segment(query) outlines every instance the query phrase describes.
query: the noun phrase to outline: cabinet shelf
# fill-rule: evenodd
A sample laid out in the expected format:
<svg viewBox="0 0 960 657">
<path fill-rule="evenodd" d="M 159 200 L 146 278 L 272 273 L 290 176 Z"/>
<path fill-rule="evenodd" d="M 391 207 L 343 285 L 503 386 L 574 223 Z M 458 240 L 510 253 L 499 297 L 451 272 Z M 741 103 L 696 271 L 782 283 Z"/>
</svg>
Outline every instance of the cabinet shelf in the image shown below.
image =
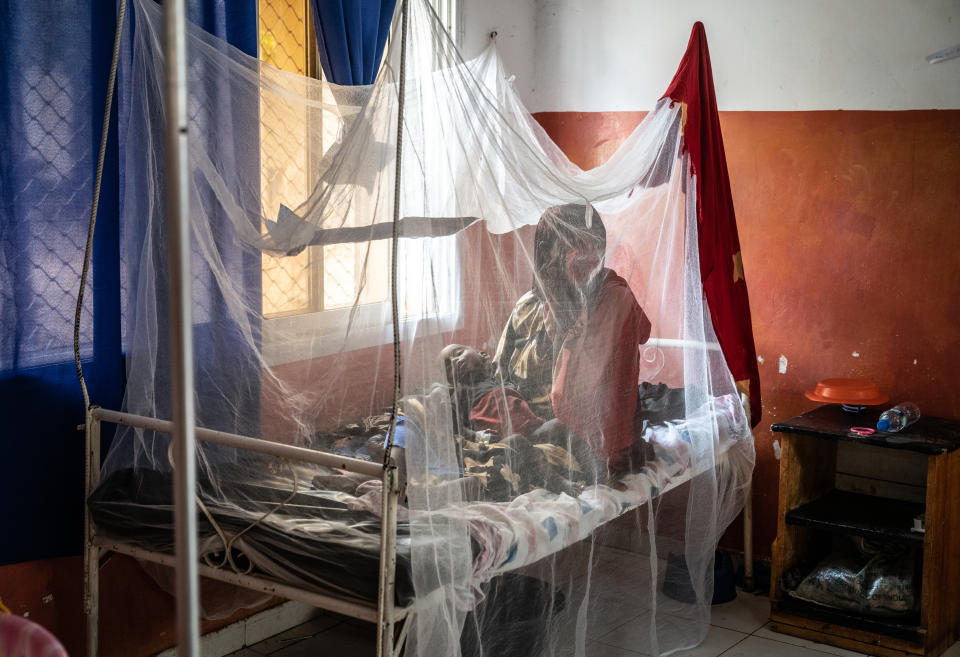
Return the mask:
<svg viewBox="0 0 960 657">
<path fill-rule="evenodd" d="M 822 497 L 786 512 L 786 524 L 806 526 L 836 534 L 899 542 L 919 546 L 923 546 L 924 534 L 912 531 L 914 518 L 924 512 L 923 504 L 890 499 L 832 489 Z"/>
<path fill-rule="evenodd" d="M 785 596 L 778 608 L 780 615 L 789 614 L 832 625 L 852 628 L 866 632 L 879 633 L 908 641 L 921 642 L 926 633 L 920 624 L 919 614 L 901 618 L 889 618 L 868 616 L 831 608 Z"/>
</svg>

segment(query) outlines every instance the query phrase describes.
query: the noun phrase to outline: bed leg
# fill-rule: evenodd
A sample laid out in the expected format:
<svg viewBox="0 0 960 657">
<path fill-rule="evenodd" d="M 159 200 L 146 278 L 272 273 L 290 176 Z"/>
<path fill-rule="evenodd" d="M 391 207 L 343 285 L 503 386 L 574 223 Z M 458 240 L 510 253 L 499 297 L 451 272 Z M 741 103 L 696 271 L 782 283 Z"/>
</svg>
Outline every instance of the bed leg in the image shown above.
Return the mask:
<svg viewBox="0 0 960 657">
<path fill-rule="evenodd" d="M 390 466 L 384 469 L 382 480 L 383 484 L 381 526 L 381 545 L 378 607 L 377 650 L 378 657 L 395 657 L 394 649 L 395 645 L 394 629 L 396 552 L 397 510 L 399 495 L 396 466 Z"/>
<path fill-rule="evenodd" d="M 99 481 L 100 455 L 100 421 L 92 416 L 92 408 L 87 410 L 85 429 L 86 447 L 85 452 L 86 460 L 84 507 L 84 596 L 83 600 L 87 626 L 87 657 L 97 657 L 98 651 L 99 583 L 99 549 L 93 542 L 94 532 L 87 504 L 87 500 Z"/>
<path fill-rule="evenodd" d="M 743 530 L 744 556 L 744 590 L 748 592 L 753 592 L 755 588 L 754 574 L 753 551 L 752 495 L 752 485 L 748 485 L 745 494 L 745 503 L 743 513 L 743 520 L 744 526 Z"/>
<path fill-rule="evenodd" d="M 99 550 L 96 546 L 88 545 L 85 551 L 85 559 L 87 563 L 85 594 L 85 607 L 87 626 L 87 657 L 97 657 L 98 651 L 99 590 L 98 564 L 99 560 Z"/>
</svg>

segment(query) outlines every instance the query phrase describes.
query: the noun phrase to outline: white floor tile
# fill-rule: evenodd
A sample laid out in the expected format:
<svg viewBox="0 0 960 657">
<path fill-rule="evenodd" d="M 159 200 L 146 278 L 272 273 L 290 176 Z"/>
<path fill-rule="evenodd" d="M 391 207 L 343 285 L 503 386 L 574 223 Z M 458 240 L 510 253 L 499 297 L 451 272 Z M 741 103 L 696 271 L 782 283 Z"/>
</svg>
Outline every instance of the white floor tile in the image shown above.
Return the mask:
<svg viewBox="0 0 960 657">
<path fill-rule="evenodd" d="M 252 651 L 262 655 L 270 655 L 305 639 L 315 636 L 340 622 L 342 617 L 332 614 L 321 616 L 257 643 L 249 646 Z"/>
<path fill-rule="evenodd" d="M 832 655 L 843 657 L 859 657 L 862 653 L 852 651 L 826 644 L 815 642 L 798 637 L 793 636 L 772 631 L 767 624 L 752 635 L 756 637 L 778 641 L 784 643 L 807 648 Z"/>
<path fill-rule="evenodd" d="M 587 642 L 585 648 L 585 657 L 648 657 L 637 652 L 616 647 L 596 642 Z M 573 645 L 569 644 L 546 649 L 541 657 L 574 657 L 575 653 L 575 649 Z"/>
<path fill-rule="evenodd" d="M 960 657 L 960 642 L 957 642 L 942 654 L 941 657 Z"/>
<path fill-rule="evenodd" d="M 735 646 L 740 642 L 748 638 L 745 634 L 724 628 L 712 627 L 709 630 L 706 638 L 702 644 L 692 649 L 673 653 L 671 657 L 716 657 L 722 654 L 726 655 L 728 650 Z"/>
<path fill-rule="evenodd" d="M 711 606 L 711 624 L 720 627 L 750 634 L 761 628 L 768 621 L 770 614 L 770 607 L 769 598 L 739 591 L 737 599 L 727 603 Z"/>
<path fill-rule="evenodd" d="M 641 653 L 636 652 L 600 643 L 589 643 L 586 647 L 586 657 L 643 657 Z"/>
<path fill-rule="evenodd" d="M 621 598 L 617 598 L 602 596 L 597 596 L 588 602 L 587 640 L 597 640 L 616 628 L 630 622 L 638 622 L 644 612 L 633 605 L 625 604 Z M 571 624 L 576 622 L 575 617 L 576 609 L 571 608 Z"/>
<path fill-rule="evenodd" d="M 372 656 L 376 654 L 376 632 L 375 625 L 369 623 L 366 629 L 351 624 L 343 623 L 318 634 L 310 639 L 301 641 L 278 651 L 271 653 L 271 657 L 361 657 Z"/>
<path fill-rule="evenodd" d="M 641 654 L 648 654 L 652 652 L 650 645 L 649 626 L 644 620 L 638 622 L 630 622 L 620 626 L 601 638 L 600 643 L 627 650 L 631 650 Z M 691 649 L 672 653 L 678 657 L 716 657 L 747 637 L 748 634 L 718 627 L 710 627 L 707 636 L 701 644 Z M 660 629 L 661 651 L 673 640 L 679 642 L 679 636 L 683 629 L 679 624 L 677 627 L 664 627 Z"/>
<path fill-rule="evenodd" d="M 723 654 L 723 657 L 824 657 L 825 653 L 819 650 L 755 636 L 750 636 Z M 859 653 L 846 653 L 850 655 L 856 655 Z M 819 644 L 813 644 L 820 648 Z"/>
</svg>

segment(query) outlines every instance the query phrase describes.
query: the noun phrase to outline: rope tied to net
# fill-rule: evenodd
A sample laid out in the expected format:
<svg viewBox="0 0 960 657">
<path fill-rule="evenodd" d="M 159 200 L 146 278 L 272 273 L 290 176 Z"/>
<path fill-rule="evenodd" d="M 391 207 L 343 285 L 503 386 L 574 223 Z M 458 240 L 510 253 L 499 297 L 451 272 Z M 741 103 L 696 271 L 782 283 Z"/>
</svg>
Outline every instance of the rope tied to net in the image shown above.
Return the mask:
<svg viewBox="0 0 960 657">
<path fill-rule="evenodd" d="M 391 453 L 395 438 L 402 384 L 401 369 L 398 287 L 397 283 L 402 169 L 403 124 L 404 118 L 406 70 L 406 48 L 408 17 L 408 0 L 401 0 L 401 43 L 398 96 L 395 179 L 392 237 L 391 246 L 391 292 L 394 362 L 394 386 L 390 425 L 385 443 L 383 469 L 391 467 Z"/>
<path fill-rule="evenodd" d="M 120 0 L 119 4 L 112 56 L 105 98 L 105 104 L 90 215 L 78 290 L 73 327 L 73 346 L 75 366 L 83 398 L 85 419 L 84 428 L 90 432 L 90 414 L 91 404 L 84 376 L 80 352 L 80 326 L 84 300 L 84 295 L 92 258 L 93 243 L 102 185 L 102 179 L 109 133 L 119 56 L 126 10 L 127 0 Z M 84 583 L 83 606 L 85 612 L 89 613 L 93 603 L 93 597 L 90 592 L 88 560 L 90 550 L 84 549 Z M 91 449 L 85 449 L 84 458 L 87 487 L 88 493 L 91 479 L 92 459 Z M 99 469 L 100 463 L 95 466 Z"/>
<path fill-rule="evenodd" d="M 120 0 L 118 11 L 117 25 L 106 94 L 104 115 L 95 178 L 87 236 L 76 304 L 73 331 L 73 342 L 75 365 L 83 397 L 85 413 L 90 407 L 90 400 L 84 377 L 80 353 L 80 326 L 86 283 L 89 275 L 96 221 L 99 205 L 105 159 L 116 78 L 123 25 L 126 11 L 126 0 Z"/>
</svg>

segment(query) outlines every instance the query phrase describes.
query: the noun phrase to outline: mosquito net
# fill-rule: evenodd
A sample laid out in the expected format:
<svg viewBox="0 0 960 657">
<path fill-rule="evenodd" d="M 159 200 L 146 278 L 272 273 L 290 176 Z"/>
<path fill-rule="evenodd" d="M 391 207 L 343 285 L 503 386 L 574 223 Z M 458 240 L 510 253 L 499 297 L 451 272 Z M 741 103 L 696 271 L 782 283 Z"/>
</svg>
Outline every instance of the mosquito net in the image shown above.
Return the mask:
<svg viewBox="0 0 960 657">
<path fill-rule="evenodd" d="M 492 47 L 475 60 L 463 61 L 425 0 L 408 0 L 406 25 L 398 12 L 380 76 L 370 87 L 343 87 L 279 71 L 192 27 L 189 31 L 189 141 L 196 405 L 198 426 L 397 466 L 402 488 L 397 523 L 397 604 L 413 608 L 406 655 L 585 655 L 599 642 L 659 656 L 703 640 L 709 623 L 714 557 L 719 537 L 741 508 L 754 461 L 750 422 L 736 384 L 751 377 L 752 337 L 718 130 L 702 28 L 695 35 L 670 95 L 663 97 L 607 163 L 586 172 L 571 163 L 521 105 Z M 200 550 L 207 565 L 264 576 L 356 600 L 377 600 L 382 485 L 379 479 L 206 443 L 198 449 Z M 168 419 L 170 388 L 163 180 L 162 27 L 157 4 L 137 1 L 122 118 L 127 380 L 124 411 Z M 117 433 L 91 507 L 100 532 L 161 551 L 172 549 L 170 440 L 166 434 L 129 428 Z M 207 606 L 212 615 L 250 601 L 238 595 Z M 718 207 L 731 224 L 725 229 L 708 215 Z M 739 337 L 724 327 L 746 324 Z"/>
</svg>

